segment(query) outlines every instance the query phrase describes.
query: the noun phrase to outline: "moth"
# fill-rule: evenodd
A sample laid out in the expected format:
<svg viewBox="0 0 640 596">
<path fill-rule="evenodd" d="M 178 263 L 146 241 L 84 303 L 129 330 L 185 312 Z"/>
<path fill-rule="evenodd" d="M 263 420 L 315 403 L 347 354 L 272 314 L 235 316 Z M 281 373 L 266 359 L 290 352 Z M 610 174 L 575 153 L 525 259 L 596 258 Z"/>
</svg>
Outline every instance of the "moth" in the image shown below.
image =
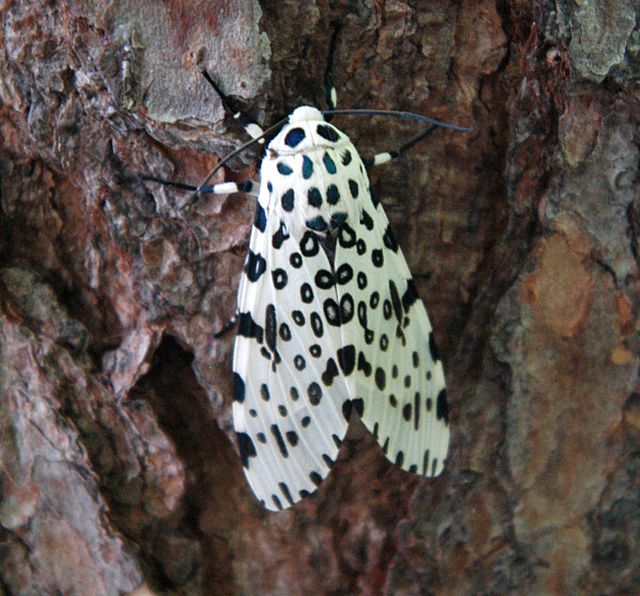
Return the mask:
<svg viewBox="0 0 640 596">
<path fill-rule="evenodd" d="M 237 301 L 237 334 L 233 357 L 233 418 L 245 476 L 259 501 L 269 510 L 284 510 L 315 491 L 332 468 L 354 411 L 374 435 L 388 459 L 406 471 L 434 477 L 443 471 L 449 442 L 448 404 L 443 369 L 427 313 L 381 204 L 373 197 L 366 169 L 397 157 L 431 132 L 430 128 L 399 149 L 363 160 L 346 134 L 327 120 L 337 113 L 381 113 L 377 111 L 335 110 L 336 93 L 328 76 L 328 111 L 309 106 L 297 107 L 287 119 L 265 132 L 228 98 L 207 73 L 203 74 L 220 95 L 225 108 L 239 118 L 252 139 L 232 155 L 274 130 L 280 130 L 266 146 L 260 168 L 260 182 L 227 182 L 190 188 L 202 193 L 257 192 L 256 210 Z M 384 112 L 432 124 L 467 130 L 413 114 Z"/>
</svg>

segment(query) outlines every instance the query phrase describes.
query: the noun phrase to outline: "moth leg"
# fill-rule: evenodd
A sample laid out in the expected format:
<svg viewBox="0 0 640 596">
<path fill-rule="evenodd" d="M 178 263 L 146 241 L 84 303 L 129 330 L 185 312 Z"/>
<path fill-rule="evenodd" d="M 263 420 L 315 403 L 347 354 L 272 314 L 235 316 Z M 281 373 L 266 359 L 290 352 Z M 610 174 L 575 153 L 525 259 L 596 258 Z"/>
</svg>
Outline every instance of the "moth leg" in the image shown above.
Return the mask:
<svg viewBox="0 0 640 596">
<path fill-rule="evenodd" d="M 431 134 L 437 127 L 431 126 L 424 132 L 415 137 L 395 150 L 383 152 L 381 152 L 371 157 L 362 159 L 365 166 L 368 170 L 368 168 L 386 163 L 401 156 L 422 140 Z"/>
<path fill-rule="evenodd" d="M 328 53 L 324 79 L 325 83 L 325 99 L 329 110 L 336 109 L 337 103 L 337 92 L 333 81 L 334 61 L 338 35 L 340 28 L 340 26 L 336 24 L 331 39 Z M 330 121 L 330 115 L 325 120 Z"/>
<path fill-rule="evenodd" d="M 202 73 L 206 80 L 213 88 L 220 98 L 225 111 L 241 123 L 245 131 L 252 139 L 256 139 L 265 133 L 263 128 L 250 118 L 248 114 L 239 108 L 238 104 L 232 98 L 225 94 L 205 69 L 203 69 Z M 258 143 L 264 143 L 264 139 L 260 139 Z"/>
<path fill-rule="evenodd" d="M 142 175 L 141 180 L 154 182 L 162 185 L 193 192 L 197 191 L 201 194 L 217 194 L 221 195 L 242 192 L 252 196 L 257 197 L 259 192 L 259 185 L 256 181 L 248 180 L 234 182 L 230 181 L 222 182 L 214 184 L 210 184 L 200 187 L 180 182 L 172 181 L 156 177 L 146 175 Z"/>
</svg>

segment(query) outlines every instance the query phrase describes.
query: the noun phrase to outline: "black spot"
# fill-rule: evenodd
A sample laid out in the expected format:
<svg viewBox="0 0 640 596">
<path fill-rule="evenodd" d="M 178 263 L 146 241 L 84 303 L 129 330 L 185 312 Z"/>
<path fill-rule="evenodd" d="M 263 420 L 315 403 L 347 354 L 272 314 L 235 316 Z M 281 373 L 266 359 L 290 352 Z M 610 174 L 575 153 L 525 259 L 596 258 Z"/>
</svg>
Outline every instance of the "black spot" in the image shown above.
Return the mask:
<svg viewBox="0 0 640 596">
<path fill-rule="evenodd" d="M 409 310 L 419 297 L 416 286 L 412 279 L 409 279 L 407 285 L 407 287 L 403 295 L 402 300 L 402 304 L 405 312 Z"/>
<path fill-rule="evenodd" d="M 322 196 L 318 188 L 314 187 L 310 187 L 307 193 L 308 201 L 310 206 L 318 208 L 322 205 Z"/>
<path fill-rule="evenodd" d="M 335 361 L 332 357 L 327 360 L 327 365 L 325 370 L 322 374 L 321 379 L 324 385 L 328 387 L 332 385 L 334 378 L 339 375 L 339 371 Z"/>
<path fill-rule="evenodd" d="M 355 346 L 351 344 L 338 349 L 337 353 L 338 361 L 344 375 L 347 376 L 352 372 L 355 366 Z"/>
<path fill-rule="evenodd" d="M 359 193 L 359 188 L 357 182 L 351 179 L 349 179 L 348 183 L 350 192 L 352 197 L 355 199 L 358 197 Z"/>
<path fill-rule="evenodd" d="M 264 329 L 253 320 L 251 313 L 247 312 L 245 313 L 240 313 L 238 317 L 238 335 L 247 338 L 255 338 L 258 343 L 263 343 Z"/>
<path fill-rule="evenodd" d="M 306 361 L 304 357 L 300 354 L 299 354 L 294 357 L 294 365 L 297 370 L 300 371 L 304 370 L 306 366 Z"/>
<path fill-rule="evenodd" d="M 347 263 L 343 263 L 337 270 L 335 276 L 338 283 L 343 285 L 348 283 L 352 280 L 353 276 L 353 268 Z"/>
<path fill-rule="evenodd" d="M 406 388 L 410 388 L 412 380 L 410 375 L 406 375 L 404 378 L 404 387 Z"/>
<path fill-rule="evenodd" d="M 266 444 L 266 437 L 264 433 L 262 432 L 258 432 L 256 436 L 256 437 L 259 443 Z"/>
<path fill-rule="evenodd" d="M 289 326 L 285 323 L 281 323 L 279 330 L 279 334 L 280 338 L 284 341 L 290 341 L 291 339 L 291 332 Z"/>
<path fill-rule="evenodd" d="M 246 388 L 244 381 L 240 375 L 234 372 L 233 377 L 233 400 L 239 403 L 243 403 L 245 399 Z"/>
<path fill-rule="evenodd" d="M 310 496 L 311 493 L 308 491 L 304 489 L 303 489 L 299 491 L 299 494 L 301 498 L 305 498 L 309 496 Z"/>
<path fill-rule="evenodd" d="M 318 344 L 314 344 L 310 346 L 309 350 L 312 356 L 316 358 L 319 358 L 322 354 L 322 349 L 320 345 Z"/>
<path fill-rule="evenodd" d="M 275 353 L 276 349 L 277 333 L 277 324 L 275 308 L 273 304 L 268 304 L 265 310 L 265 342 L 270 350 Z"/>
<path fill-rule="evenodd" d="M 239 450 L 241 456 L 242 464 L 245 469 L 249 467 L 249 457 L 255 457 L 257 454 L 255 446 L 251 438 L 248 434 L 242 432 L 236 434 Z"/>
<path fill-rule="evenodd" d="M 412 363 L 415 368 L 417 368 L 419 365 L 419 356 L 417 351 L 413 351 L 412 354 Z"/>
<path fill-rule="evenodd" d="M 290 256 L 289 260 L 292 267 L 296 268 L 300 268 L 302 265 L 302 257 L 299 252 L 295 252 L 290 255 Z"/>
<path fill-rule="evenodd" d="M 371 255 L 372 262 L 374 266 L 379 268 L 383 266 L 384 264 L 383 251 L 380 249 L 373 249 Z"/>
<path fill-rule="evenodd" d="M 389 282 L 389 288 L 391 300 L 395 316 L 399 323 L 402 319 L 402 306 L 399 294 L 396 285 L 391 279 Z"/>
<path fill-rule="evenodd" d="M 277 169 L 279 173 L 286 176 L 290 175 L 293 171 L 289 166 L 281 162 L 280 161 L 277 165 Z"/>
<path fill-rule="evenodd" d="M 313 291 L 309 283 L 305 282 L 300 288 L 300 294 L 302 302 L 309 304 L 313 301 L 314 297 Z"/>
<path fill-rule="evenodd" d="M 293 321 L 299 326 L 303 326 L 305 323 L 305 319 L 304 315 L 301 311 L 297 310 L 293 310 L 291 314 Z"/>
<path fill-rule="evenodd" d="M 263 256 L 250 250 L 248 254 L 244 270 L 250 282 L 256 282 L 266 270 L 266 261 Z"/>
<path fill-rule="evenodd" d="M 373 219 L 370 216 L 364 209 L 361 214 L 361 216 L 360 223 L 365 226 L 366 229 L 370 231 L 373 229 L 374 225 Z"/>
<path fill-rule="evenodd" d="M 342 444 L 342 440 L 334 433 L 333 435 L 332 433 L 332 438 L 334 442 L 334 443 L 338 449 L 340 448 Z"/>
<path fill-rule="evenodd" d="M 364 335 L 365 342 L 367 345 L 371 345 L 375 338 L 374 330 L 366 329 Z"/>
<path fill-rule="evenodd" d="M 432 377 L 432 375 L 431 370 L 428 370 L 426 374 L 426 377 L 427 381 L 430 381 Z"/>
<path fill-rule="evenodd" d="M 312 471 L 309 475 L 309 477 L 312 482 L 315 486 L 319 486 L 322 482 L 322 478 L 320 474 L 314 471 Z"/>
<path fill-rule="evenodd" d="M 273 496 L 272 494 L 272 500 L 278 510 L 283 510 L 283 507 L 278 496 L 274 494 Z"/>
<path fill-rule="evenodd" d="M 320 232 L 328 230 L 328 225 L 324 217 L 320 216 L 316 216 L 316 217 L 308 219 L 305 223 L 306 227 L 311 230 Z"/>
<path fill-rule="evenodd" d="M 332 142 L 336 142 L 339 138 L 339 135 L 334 128 L 328 125 L 324 124 L 319 124 L 317 127 L 317 133 L 322 137 Z"/>
<path fill-rule="evenodd" d="M 359 239 L 356 244 L 356 248 L 358 255 L 363 256 L 366 252 L 366 244 L 364 240 L 363 239 Z"/>
<path fill-rule="evenodd" d="M 280 249 L 285 240 L 287 240 L 290 236 L 287 231 L 283 221 L 281 221 L 278 230 L 273 234 L 272 241 L 272 246 L 276 249 Z"/>
<path fill-rule="evenodd" d="M 333 467 L 335 463 L 334 460 L 331 459 L 329 455 L 325 454 L 322 454 L 322 457 L 327 467 L 331 468 Z"/>
<path fill-rule="evenodd" d="M 335 282 L 333 273 L 331 271 L 323 269 L 317 271 L 315 278 L 315 282 L 316 286 L 322 289 L 329 289 L 333 286 Z"/>
<path fill-rule="evenodd" d="M 349 150 L 345 150 L 341 158 L 342 164 L 346 166 L 347 165 L 352 162 L 352 156 L 350 151 Z"/>
<path fill-rule="evenodd" d="M 376 385 L 380 391 L 384 391 L 386 384 L 386 376 L 385 372 L 381 367 L 377 367 L 376 371 L 374 376 Z"/>
<path fill-rule="evenodd" d="M 252 408 L 250 408 L 249 411 L 250 416 L 254 417 L 254 419 L 258 415 L 256 410 Z"/>
<path fill-rule="evenodd" d="M 438 459 L 436 458 L 435 457 L 432 461 L 432 468 L 431 475 L 435 475 L 435 474 L 437 467 Z"/>
<path fill-rule="evenodd" d="M 314 256 L 318 254 L 319 250 L 319 243 L 316 234 L 310 231 L 306 231 L 303 235 L 300 245 L 301 251 L 303 256 L 308 257 Z"/>
<path fill-rule="evenodd" d="M 403 451 L 400 450 L 396 455 L 395 462 L 396 465 L 401 467 L 404 461 L 404 456 Z"/>
<path fill-rule="evenodd" d="M 439 393 L 437 398 L 436 409 L 436 416 L 438 420 L 444 419 L 446 424 L 448 424 L 448 407 L 447 394 L 446 389 L 442 389 Z"/>
<path fill-rule="evenodd" d="M 402 415 L 405 421 L 410 421 L 411 417 L 412 410 L 412 406 L 409 402 L 403 406 L 402 411 Z"/>
<path fill-rule="evenodd" d="M 358 359 L 358 370 L 362 371 L 365 376 L 367 377 L 371 376 L 372 370 L 371 364 L 367 361 L 365 356 L 363 352 L 359 352 Z"/>
<path fill-rule="evenodd" d="M 389 443 L 390 439 L 391 438 L 387 437 L 382 447 L 383 453 L 386 455 L 388 451 Z"/>
<path fill-rule="evenodd" d="M 269 361 L 271 358 L 271 353 L 267 348 L 263 346 L 260 350 L 260 354 Z"/>
<path fill-rule="evenodd" d="M 313 162 L 308 156 L 304 155 L 303 158 L 302 174 L 304 179 L 308 179 L 312 176 L 313 172 Z"/>
<path fill-rule="evenodd" d="M 384 244 L 387 248 L 397 254 L 398 248 L 398 244 L 392 231 L 390 225 L 388 225 L 385 232 L 383 236 L 383 240 Z"/>
<path fill-rule="evenodd" d="M 357 281 L 358 287 L 361 291 L 362 290 L 366 288 L 368 282 L 366 274 L 364 272 L 360 271 L 357 276 Z"/>
<path fill-rule="evenodd" d="M 346 212 L 337 212 L 332 214 L 331 219 L 331 223 L 332 227 L 337 228 L 341 227 L 347 219 L 348 215 Z"/>
<path fill-rule="evenodd" d="M 271 182 L 269 180 L 267 183 L 267 188 L 270 193 L 273 191 L 273 187 Z"/>
<path fill-rule="evenodd" d="M 428 412 L 431 412 L 433 403 L 431 398 L 429 396 L 426 400 L 426 408 Z"/>
<path fill-rule="evenodd" d="M 327 187 L 326 195 L 328 204 L 331 205 L 335 205 L 339 202 L 340 198 L 340 194 L 338 189 L 336 185 L 332 184 Z"/>
<path fill-rule="evenodd" d="M 422 473 L 424 475 L 426 475 L 428 470 L 428 466 L 430 455 L 429 449 L 426 449 L 423 456 Z"/>
<path fill-rule="evenodd" d="M 282 207 L 284 211 L 291 212 L 294 207 L 294 203 L 295 195 L 293 189 L 289 189 L 282 195 L 281 200 Z"/>
<path fill-rule="evenodd" d="M 348 224 L 344 224 L 340 229 L 338 236 L 338 242 L 342 248 L 349 248 L 353 247 L 356 243 L 356 236 L 355 232 Z"/>
<path fill-rule="evenodd" d="M 356 398 L 351 400 L 352 404 L 353 407 L 359 416 L 362 417 L 364 412 L 364 403 L 363 399 L 359 398 Z"/>
<path fill-rule="evenodd" d="M 383 315 L 385 319 L 385 320 L 389 320 L 392 316 L 392 305 L 390 300 L 386 299 L 385 298 L 383 305 Z"/>
<path fill-rule="evenodd" d="M 397 365 L 394 364 L 392 367 L 392 378 L 395 379 L 397 378 L 399 373 Z"/>
<path fill-rule="evenodd" d="M 433 362 L 437 362 L 439 359 L 439 355 L 433 332 L 429 332 L 429 349 L 431 357 L 433 361 Z"/>
<path fill-rule="evenodd" d="M 374 438 L 378 439 L 379 433 L 379 423 L 377 422 L 374 424 L 373 431 Z"/>
<path fill-rule="evenodd" d="M 311 326 L 315 336 L 319 338 L 323 336 L 324 329 L 323 328 L 323 323 L 321 317 L 316 312 L 312 312 L 310 316 L 310 320 Z"/>
<path fill-rule="evenodd" d="M 288 278 L 286 271 L 281 268 L 279 268 L 272 271 L 272 278 L 274 287 L 278 290 L 285 288 L 287 284 Z"/>
<path fill-rule="evenodd" d="M 288 451 L 283 439 L 281 432 L 277 424 L 272 424 L 270 428 L 273 435 L 275 439 L 281 454 L 284 458 L 288 458 Z"/>
<path fill-rule="evenodd" d="M 389 344 L 388 337 L 387 335 L 383 333 L 380 338 L 379 343 L 380 350 L 384 352 L 387 351 Z"/>
<path fill-rule="evenodd" d="M 284 141 L 286 145 L 293 148 L 297 146 L 305 137 L 305 131 L 301 128 L 296 127 L 290 130 L 285 137 Z"/>
<path fill-rule="evenodd" d="M 278 410 L 279 414 L 283 417 L 286 417 L 288 413 L 286 407 L 283 405 L 278 405 Z"/>
<path fill-rule="evenodd" d="M 352 320 L 354 313 L 354 304 L 352 296 L 349 294 L 345 294 L 340 301 L 340 314 L 341 324 L 346 324 Z"/>
<path fill-rule="evenodd" d="M 342 412 L 343 416 L 347 422 L 349 422 L 353 406 L 351 401 L 352 400 L 348 399 L 343 402 L 342 407 Z"/>
<path fill-rule="evenodd" d="M 397 399 L 395 395 L 394 394 L 390 394 L 389 397 L 389 402 L 392 407 L 397 407 Z"/>
<path fill-rule="evenodd" d="M 337 170 L 335 162 L 333 160 L 326 151 L 323 157 L 323 162 L 326 169 L 329 174 L 335 174 Z"/>
<path fill-rule="evenodd" d="M 360 301 L 358 304 L 357 311 L 358 319 L 360 324 L 363 329 L 367 329 L 368 323 L 367 313 L 367 309 L 366 305 L 364 301 Z"/>
<path fill-rule="evenodd" d="M 311 422 L 311 418 L 308 416 L 304 416 L 301 420 L 301 424 L 303 428 L 304 428 L 308 427 Z"/>
<path fill-rule="evenodd" d="M 337 302 L 332 298 L 327 298 L 323 304 L 323 310 L 327 321 L 329 325 L 336 326 L 340 326 L 341 322 L 340 316 L 340 312 Z"/>
<path fill-rule="evenodd" d="M 297 388 L 292 386 L 290 389 L 290 396 L 292 400 L 293 401 L 297 401 L 299 398 L 299 393 L 297 389 Z"/>
<path fill-rule="evenodd" d="M 289 488 L 284 482 L 279 482 L 279 486 L 282 493 L 285 497 L 290 506 L 294 504 Z"/>
<path fill-rule="evenodd" d="M 260 394 L 262 399 L 267 403 L 270 399 L 270 393 L 267 385 L 263 383 L 260 388 Z"/>
<path fill-rule="evenodd" d="M 417 473 L 418 468 L 416 464 L 412 464 L 409 468 L 408 471 L 412 473 Z"/>
<path fill-rule="evenodd" d="M 379 204 L 379 200 L 377 197 L 376 193 L 370 188 L 369 187 L 368 191 L 370 195 L 371 201 L 374 207 L 375 207 L 376 209 Z"/>
<path fill-rule="evenodd" d="M 419 429 L 420 409 L 420 402 L 421 396 L 419 392 L 415 392 L 414 397 L 414 427 L 416 431 Z"/>
<path fill-rule="evenodd" d="M 373 309 L 377 308 L 378 305 L 380 300 L 380 296 L 378 292 L 379 291 L 373 291 L 370 297 L 370 307 Z"/>
<path fill-rule="evenodd" d="M 293 447 L 294 447 L 298 444 L 299 438 L 296 432 L 294 431 L 287 431 L 285 434 L 288 443 Z"/>
<path fill-rule="evenodd" d="M 309 398 L 310 403 L 315 406 L 321 402 L 323 396 L 321 387 L 318 383 L 314 381 L 314 382 L 310 383 L 307 389 L 307 393 Z"/>
<path fill-rule="evenodd" d="M 265 211 L 258 201 L 256 206 L 256 210 L 254 220 L 254 225 L 260 232 L 264 232 L 266 228 L 266 222 L 267 220 Z"/>
</svg>

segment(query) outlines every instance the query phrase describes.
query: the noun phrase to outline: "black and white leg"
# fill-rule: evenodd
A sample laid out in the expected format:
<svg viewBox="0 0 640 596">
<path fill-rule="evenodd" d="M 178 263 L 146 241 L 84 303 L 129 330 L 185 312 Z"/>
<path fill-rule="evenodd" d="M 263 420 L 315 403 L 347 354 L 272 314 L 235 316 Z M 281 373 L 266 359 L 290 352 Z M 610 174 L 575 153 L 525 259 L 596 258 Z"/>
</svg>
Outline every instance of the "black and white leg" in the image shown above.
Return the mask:
<svg viewBox="0 0 640 596">
<path fill-rule="evenodd" d="M 264 134 L 263 128 L 250 118 L 247 113 L 241 110 L 235 101 L 224 93 L 205 69 L 202 73 L 206 80 L 213 88 L 219 96 L 226 112 L 241 123 L 246 133 L 253 139 L 257 139 Z M 258 143 L 264 143 L 264 139 L 260 139 Z"/>
<path fill-rule="evenodd" d="M 142 180 L 149 181 L 186 191 L 197 192 L 200 194 L 217 194 L 222 195 L 242 192 L 252 196 L 257 197 L 259 192 L 259 185 L 256 181 L 250 180 L 239 181 L 235 182 L 231 181 L 222 182 L 214 184 L 208 184 L 201 187 L 179 182 L 171 181 L 151 176 L 141 175 Z"/>
<path fill-rule="evenodd" d="M 432 126 L 427 129 L 426 131 L 415 137 L 395 150 L 389 151 L 381 152 L 371 157 L 365 158 L 363 160 L 364 165 L 368 168 L 386 163 L 401 156 L 433 132 L 438 127 Z"/>
<path fill-rule="evenodd" d="M 336 109 L 337 103 L 337 93 L 333 79 L 333 67 L 339 29 L 339 26 L 335 26 L 330 43 L 327 59 L 327 63 L 325 71 L 325 99 L 327 104 L 328 110 L 332 110 Z M 326 120 L 330 120 L 329 116 Z"/>
</svg>

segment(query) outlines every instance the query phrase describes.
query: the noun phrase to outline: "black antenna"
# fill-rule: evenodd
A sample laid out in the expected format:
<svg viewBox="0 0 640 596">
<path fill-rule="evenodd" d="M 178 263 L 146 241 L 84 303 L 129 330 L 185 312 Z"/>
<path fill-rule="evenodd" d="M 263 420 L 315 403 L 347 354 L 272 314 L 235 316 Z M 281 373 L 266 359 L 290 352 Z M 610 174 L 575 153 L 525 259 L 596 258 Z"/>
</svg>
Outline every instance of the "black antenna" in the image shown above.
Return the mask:
<svg viewBox="0 0 640 596">
<path fill-rule="evenodd" d="M 473 128 L 465 127 L 448 123 L 410 112 L 390 110 L 349 109 L 322 110 L 323 116 L 330 115 L 365 115 L 376 116 L 376 115 L 392 117 L 400 119 L 409 119 L 439 127 L 451 129 L 464 132 L 470 132 L 474 130 Z"/>
</svg>

